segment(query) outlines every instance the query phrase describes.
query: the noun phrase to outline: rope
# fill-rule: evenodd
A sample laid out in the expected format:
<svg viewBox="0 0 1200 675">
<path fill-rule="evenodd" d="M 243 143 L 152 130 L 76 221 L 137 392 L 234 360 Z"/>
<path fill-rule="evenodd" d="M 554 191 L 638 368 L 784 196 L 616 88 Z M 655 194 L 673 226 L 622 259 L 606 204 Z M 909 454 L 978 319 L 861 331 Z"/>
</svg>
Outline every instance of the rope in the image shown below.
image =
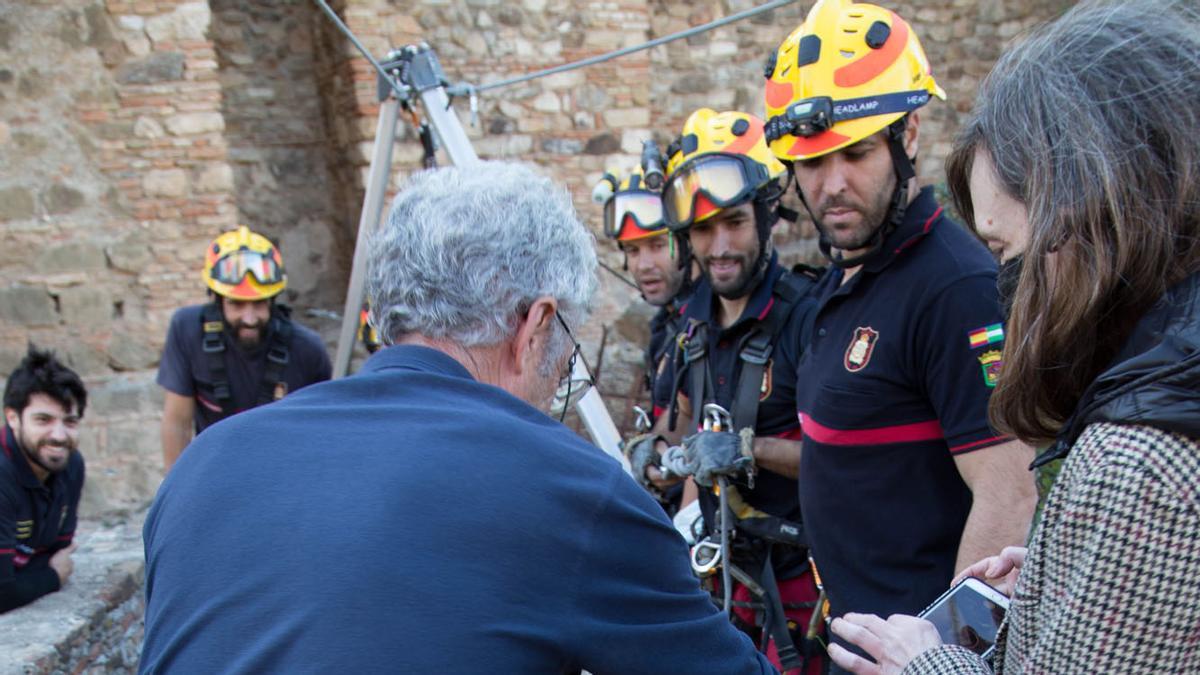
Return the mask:
<svg viewBox="0 0 1200 675">
<path fill-rule="evenodd" d="M 407 97 L 408 88 L 397 83 L 375 58 L 371 54 L 328 4 L 323 0 L 314 0 L 326 15 L 330 17 L 336 26 L 352 43 L 372 65 L 402 100 Z"/>
<path fill-rule="evenodd" d="M 620 272 L 603 262 L 598 260 L 599 265 L 604 269 L 611 273 L 621 281 L 633 288 L 640 291 L 636 283 L 627 278 Z"/>
<path fill-rule="evenodd" d="M 448 96 L 466 95 L 472 97 L 478 94 L 515 85 L 560 73 L 587 67 L 719 28 L 796 2 L 796 0 L 774 0 L 764 5 L 738 13 L 692 28 L 635 45 L 577 61 L 484 85 L 475 85 L 464 83 L 446 86 Z M 371 55 L 325 0 L 314 0 L 317 4 L 372 65 L 399 96 L 407 97 L 408 89 L 397 83 Z"/>
<path fill-rule="evenodd" d="M 524 75 L 484 85 L 459 84 L 446 88 L 449 95 L 469 95 L 520 84 L 532 80 L 593 65 L 706 32 L 767 12 L 792 3 L 797 0 L 775 0 L 768 4 L 738 13 L 686 30 L 651 40 L 642 44 L 624 48 L 603 54 Z"/>
</svg>

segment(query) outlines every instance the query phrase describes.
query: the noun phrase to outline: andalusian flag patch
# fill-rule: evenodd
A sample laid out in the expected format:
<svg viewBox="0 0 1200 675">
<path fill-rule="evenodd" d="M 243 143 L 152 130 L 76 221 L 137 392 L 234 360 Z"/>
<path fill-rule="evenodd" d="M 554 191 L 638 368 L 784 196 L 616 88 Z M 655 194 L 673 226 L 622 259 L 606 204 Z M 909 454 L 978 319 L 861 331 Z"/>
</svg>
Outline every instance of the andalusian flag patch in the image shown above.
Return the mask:
<svg viewBox="0 0 1200 675">
<path fill-rule="evenodd" d="M 997 323 L 968 332 L 969 346 L 973 349 L 1004 341 L 1004 330 L 1002 324 Z"/>
</svg>

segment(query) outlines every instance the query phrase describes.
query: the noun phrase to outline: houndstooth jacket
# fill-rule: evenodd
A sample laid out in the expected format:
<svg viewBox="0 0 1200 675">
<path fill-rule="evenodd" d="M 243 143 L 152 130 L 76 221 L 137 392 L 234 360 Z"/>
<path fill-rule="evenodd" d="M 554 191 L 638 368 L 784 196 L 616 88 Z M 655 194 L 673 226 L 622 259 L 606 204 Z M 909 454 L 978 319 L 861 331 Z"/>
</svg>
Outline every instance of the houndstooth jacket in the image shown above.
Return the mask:
<svg viewBox="0 0 1200 675">
<path fill-rule="evenodd" d="M 1042 523 L 1035 534 L 997 642 L 995 673 L 1200 673 L 1200 444 L 1186 437 L 1149 427 L 1102 423 L 1089 426 L 1072 449 L 1048 501 Z M 903 671 L 908 674 L 992 673 L 983 660 L 960 646 L 945 646 L 923 653 Z"/>
<path fill-rule="evenodd" d="M 1037 461 L 1066 456 L 1021 571 L 995 653 L 995 673 L 1200 673 L 1200 275 L 1177 284 L 1143 317 L 1110 368 L 1089 387 L 1058 443 Z M 961 647 L 945 646 L 922 653 L 903 673 L 935 674 L 992 672 L 982 660 Z"/>
</svg>

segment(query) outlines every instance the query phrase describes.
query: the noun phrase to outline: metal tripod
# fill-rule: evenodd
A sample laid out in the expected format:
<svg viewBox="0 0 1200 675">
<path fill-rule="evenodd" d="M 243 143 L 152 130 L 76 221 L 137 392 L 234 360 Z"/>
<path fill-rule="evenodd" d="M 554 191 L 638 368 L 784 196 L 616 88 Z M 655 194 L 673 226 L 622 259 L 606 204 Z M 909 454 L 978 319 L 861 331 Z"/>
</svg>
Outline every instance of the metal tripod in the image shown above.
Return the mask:
<svg viewBox="0 0 1200 675">
<path fill-rule="evenodd" d="M 363 300 L 367 239 L 380 222 L 391 168 L 397 121 L 401 107 L 412 110 L 419 102 L 427 119 L 454 166 L 468 166 L 480 162 L 459 120 L 450 107 L 444 75 L 437 57 L 426 44 L 393 51 L 381 65 L 392 81 L 381 75 L 378 79 L 378 96 L 381 107 L 358 230 L 352 267 L 333 370 L 334 378 L 347 374 L 352 350 L 357 338 L 358 318 Z M 619 448 L 620 436 L 596 388 L 592 387 L 576 404 L 576 410 L 595 445 L 621 463 L 626 472 L 631 472 L 629 463 Z M 576 381 L 590 381 L 590 375 L 582 359 L 576 359 L 571 378 Z"/>
</svg>

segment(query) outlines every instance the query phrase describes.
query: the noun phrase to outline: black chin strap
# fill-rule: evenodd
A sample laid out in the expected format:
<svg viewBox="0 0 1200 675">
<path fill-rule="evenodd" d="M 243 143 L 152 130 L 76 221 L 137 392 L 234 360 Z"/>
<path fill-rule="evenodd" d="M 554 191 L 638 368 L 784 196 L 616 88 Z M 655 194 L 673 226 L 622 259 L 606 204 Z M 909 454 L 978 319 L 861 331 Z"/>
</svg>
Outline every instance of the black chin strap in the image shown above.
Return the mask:
<svg viewBox="0 0 1200 675">
<path fill-rule="evenodd" d="M 828 237 L 824 227 L 816 217 L 797 182 L 797 193 L 801 202 L 809 214 L 819 234 L 818 246 L 823 255 L 830 260 L 833 265 L 843 269 L 856 267 L 864 264 L 877 255 L 882 249 L 887 236 L 897 229 L 903 221 L 908 203 L 908 183 L 915 175 L 915 168 L 904 147 L 904 134 L 907 124 L 907 117 L 902 117 L 887 127 L 887 141 L 897 182 L 892 194 L 888 209 L 883 221 L 873 231 L 865 244 L 866 252 L 853 257 L 846 257 L 844 253 L 834 254 L 832 244 Z"/>
</svg>

